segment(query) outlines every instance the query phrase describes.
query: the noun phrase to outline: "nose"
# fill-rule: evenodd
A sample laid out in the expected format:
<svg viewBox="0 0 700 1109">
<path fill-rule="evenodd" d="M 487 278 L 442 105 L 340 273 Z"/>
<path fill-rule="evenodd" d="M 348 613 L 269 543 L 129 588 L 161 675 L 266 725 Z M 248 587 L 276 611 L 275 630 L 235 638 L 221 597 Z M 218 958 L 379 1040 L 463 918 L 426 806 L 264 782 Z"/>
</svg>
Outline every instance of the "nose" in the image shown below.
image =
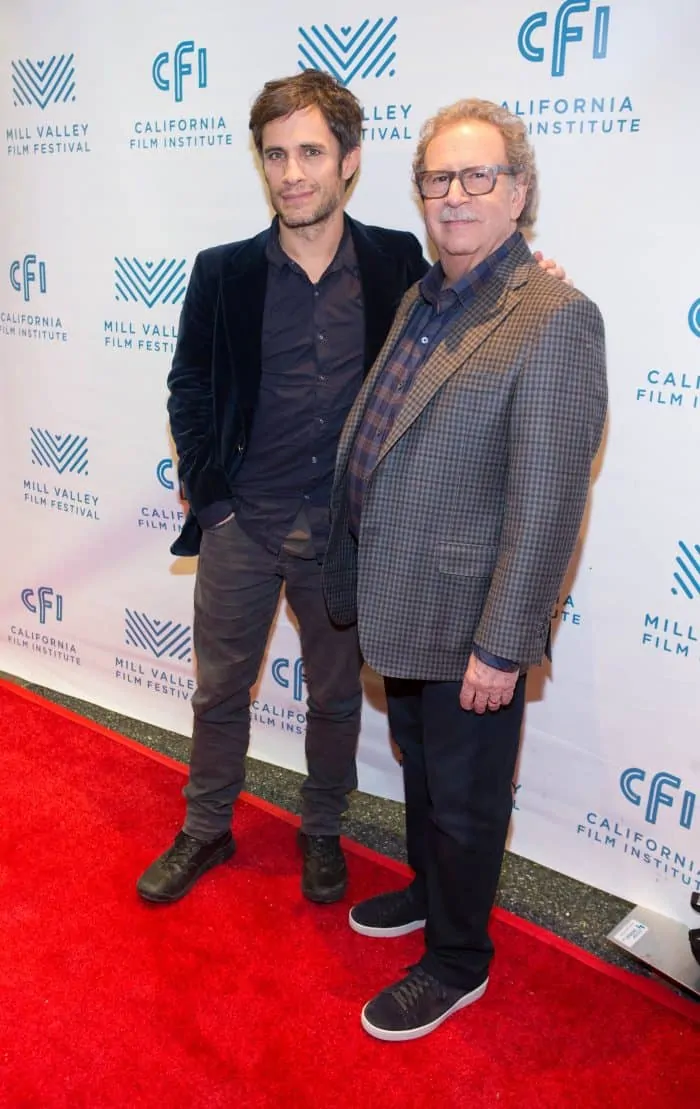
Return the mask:
<svg viewBox="0 0 700 1109">
<path fill-rule="evenodd" d="M 293 184 L 303 180 L 304 176 L 300 162 L 293 156 L 289 156 L 286 160 L 284 171 L 283 179 L 286 184 Z"/>
<path fill-rule="evenodd" d="M 458 177 L 455 177 L 451 182 L 445 200 L 451 207 L 458 207 L 465 203 L 471 203 L 471 197 L 465 191 Z"/>
</svg>

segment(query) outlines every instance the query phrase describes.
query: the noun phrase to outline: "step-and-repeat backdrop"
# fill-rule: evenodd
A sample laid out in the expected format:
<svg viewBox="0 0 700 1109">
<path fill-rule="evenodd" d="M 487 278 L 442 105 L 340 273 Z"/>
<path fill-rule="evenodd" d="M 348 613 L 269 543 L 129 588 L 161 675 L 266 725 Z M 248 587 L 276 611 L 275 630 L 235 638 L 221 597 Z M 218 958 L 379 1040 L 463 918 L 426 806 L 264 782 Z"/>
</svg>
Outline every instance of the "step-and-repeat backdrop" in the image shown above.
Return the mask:
<svg viewBox="0 0 700 1109">
<path fill-rule="evenodd" d="M 544 1 L 446 2 L 434 9 L 400 0 L 389 8 L 347 0 L 261 0 L 245 7 L 218 0 L 121 0 L 7 3 L 0 4 L 0 182 L 0 454 L 4 476 L 0 669 L 188 735 L 194 684 L 191 633 L 194 563 L 168 554 L 183 517 L 165 408 L 166 384 L 188 274 L 197 249 L 255 234 L 271 217 L 247 129 L 249 105 L 265 80 L 312 66 L 332 71 L 360 97 L 365 117 L 363 169 L 349 208 L 360 220 L 424 232 L 409 175 L 420 122 L 446 103 L 471 94 L 503 102 L 526 121 L 536 146 L 542 181 L 542 205 L 534 246 L 556 257 L 605 314 L 609 339 L 610 422 L 578 551 L 555 611 L 554 666 L 532 676 L 525 740 L 514 790 L 513 850 L 676 918 L 690 920 L 689 894 L 700 887 L 700 522 L 700 308 L 697 119 L 699 93 L 697 0 Z M 293 618 L 282 604 L 252 708 L 253 754 L 296 769 L 302 767 L 306 690 Z M 398 799 L 402 793 L 376 676 L 369 675 L 360 754 L 361 788 Z"/>
</svg>

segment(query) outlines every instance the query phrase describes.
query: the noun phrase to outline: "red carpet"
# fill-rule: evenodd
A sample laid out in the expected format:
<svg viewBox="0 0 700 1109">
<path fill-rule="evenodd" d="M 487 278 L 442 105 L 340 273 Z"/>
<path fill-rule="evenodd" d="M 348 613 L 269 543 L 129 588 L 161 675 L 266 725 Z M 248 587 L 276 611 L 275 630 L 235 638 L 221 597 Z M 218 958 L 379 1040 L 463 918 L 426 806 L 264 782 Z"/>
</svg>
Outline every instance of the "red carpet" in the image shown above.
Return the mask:
<svg viewBox="0 0 700 1109">
<path fill-rule="evenodd" d="M 355 935 L 346 925 L 347 904 L 318 908 L 301 899 L 293 819 L 250 799 L 239 807 L 234 825 L 239 847 L 233 861 L 207 875 L 187 898 L 171 908 L 141 905 L 134 891 L 134 879 L 177 831 L 182 813 L 182 772 L 175 764 L 9 685 L 0 682 L 0 716 L 3 768 L 0 786 L 0 1104 L 3 1109 L 230 1109 L 306 1109 L 423 1109 L 428 1106 L 503 1109 L 689 1107 L 700 1095 L 700 1006 L 679 999 L 668 989 L 606 965 L 501 911 L 494 914 L 493 935 L 499 948 L 486 998 L 419 1042 L 393 1045 L 373 1041 L 359 1027 L 362 1004 L 418 956 L 420 936 L 380 942 Z M 351 849 L 351 895 L 355 900 L 403 882 L 405 870 L 363 849 Z"/>
</svg>

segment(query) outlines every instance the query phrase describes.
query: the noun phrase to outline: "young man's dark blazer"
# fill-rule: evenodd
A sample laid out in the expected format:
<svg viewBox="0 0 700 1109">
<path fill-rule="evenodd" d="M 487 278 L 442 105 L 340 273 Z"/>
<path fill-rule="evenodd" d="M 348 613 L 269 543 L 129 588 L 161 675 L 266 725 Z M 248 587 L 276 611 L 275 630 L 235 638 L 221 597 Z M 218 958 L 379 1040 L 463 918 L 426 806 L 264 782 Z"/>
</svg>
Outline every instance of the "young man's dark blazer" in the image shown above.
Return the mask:
<svg viewBox="0 0 700 1109">
<path fill-rule="evenodd" d="M 189 511 L 180 535 L 171 548 L 174 555 L 197 555 L 202 534 L 196 516 L 208 505 L 231 498 L 232 483 L 246 451 L 256 406 L 261 373 L 261 340 L 268 265 L 266 251 L 270 228 L 250 239 L 207 249 L 196 256 L 183 306 L 172 368 L 168 378 L 170 424 L 179 460 L 179 474 Z M 346 216 L 353 240 L 362 286 L 365 319 L 364 374 L 368 373 L 387 336 L 398 306 L 406 290 L 424 275 L 428 267 L 417 239 L 410 233 L 365 226 Z"/>
</svg>

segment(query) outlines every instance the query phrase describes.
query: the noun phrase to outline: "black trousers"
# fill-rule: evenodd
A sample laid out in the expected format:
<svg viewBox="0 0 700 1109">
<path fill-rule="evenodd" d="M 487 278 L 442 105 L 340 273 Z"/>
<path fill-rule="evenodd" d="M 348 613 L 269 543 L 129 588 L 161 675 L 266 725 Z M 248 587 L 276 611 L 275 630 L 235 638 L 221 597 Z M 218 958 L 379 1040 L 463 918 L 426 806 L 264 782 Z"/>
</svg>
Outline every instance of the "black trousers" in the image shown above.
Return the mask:
<svg viewBox="0 0 700 1109">
<path fill-rule="evenodd" d="M 250 728 L 250 688 L 256 681 L 283 583 L 287 599 L 299 622 L 302 658 L 308 693 L 305 749 L 309 775 L 302 785 L 302 827 L 307 834 L 338 835 L 350 792 L 358 786 L 355 760 L 362 706 L 361 659 L 356 628 L 339 629 L 330 622 L 322 590 L 320 562 L 305 555 L 308 544 L 291 537 L 277 556 L 248 537 L 234 518 L 220 527 L 203 532 L 194 596 L 194 643 L 197 662 L 197 688 L 192 700 L 194 723 L 189 780 L 183 792 L 187 801 L 185 832 L 204 841 L 216 838 L 230 827 L 234 803 L 243 786 Z"/>
<path fill-rule="evenodd" d="M 484 981 L 494 949 L 486 928 L 496 892 L 512 808 L 512 787 L 525 702 L 525 677 L 520 677 L 510 706 L 481 715 L 463 710 L 458 702 L 461 683 L 385 679 L 390 727 L 403 759 L 408 860 L 415 873 L 413 889 L 426 908 L 426 950 L 420 964 L 442 982 L 468 991 Z"/>
</svg>

